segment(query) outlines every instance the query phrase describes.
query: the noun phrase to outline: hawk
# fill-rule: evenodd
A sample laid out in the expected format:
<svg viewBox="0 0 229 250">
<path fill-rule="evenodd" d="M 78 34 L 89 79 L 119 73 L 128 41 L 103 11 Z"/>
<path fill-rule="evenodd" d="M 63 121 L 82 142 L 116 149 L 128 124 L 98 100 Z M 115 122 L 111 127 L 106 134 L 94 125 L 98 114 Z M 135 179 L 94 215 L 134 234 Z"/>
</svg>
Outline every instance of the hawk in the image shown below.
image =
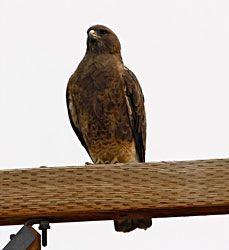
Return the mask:
<svg viewBox="0 0 229 250">
<path fill-rule="evenodd" d="M 145 162 L 146 133 L 146 119 L 143 94 L 138 81 L 134 73 L 124 66 L 121 55 L 121 46 L 118 38 L 112 30 L 102 25 L 96 25 L 89 28 L 87 32 L 87 46 L 86 53 L 75 72 L 70 77 L 67 88 L 67 105 L 70 121 L 73 129 L 95 165 L 96 164 L 122 163 Z M 124 218 L 126 219 L 114 220 L 115 231 L 129 232 L 137 228 L 146 229 L 152 225 L 151 218 Z"/>
</svg>

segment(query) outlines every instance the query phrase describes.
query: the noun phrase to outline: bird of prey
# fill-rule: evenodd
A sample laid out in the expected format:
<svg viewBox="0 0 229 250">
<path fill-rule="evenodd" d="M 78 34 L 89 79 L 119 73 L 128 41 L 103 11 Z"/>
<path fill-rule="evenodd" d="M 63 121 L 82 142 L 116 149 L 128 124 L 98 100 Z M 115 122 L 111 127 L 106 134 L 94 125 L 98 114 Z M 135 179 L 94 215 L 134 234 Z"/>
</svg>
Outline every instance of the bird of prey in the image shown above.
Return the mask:
<svg viewBox="0 0 229 250">
<path fill-rule="evenodd" d="M 118 38 L 112 30 L 102 25 L 96 25 L 89 28 L 87 32 L 87 46 L 86 53 L 75 72 L 70 77 L 67 88 L 67 104 L 68 112 L 71 124 L 78 138 L 95 164 L 124 163 L 145 162 L 146 133 L 146 119 L 143 94 L 138 81 L 134 73 L 124 66 L 121 55 L 121 46 Z M 151 218 L 124 218 L 126 219 L 114 220 L 115 231 L 129 232 L 137 228 L 146 229 L 152 225 Z"/>
</svg>

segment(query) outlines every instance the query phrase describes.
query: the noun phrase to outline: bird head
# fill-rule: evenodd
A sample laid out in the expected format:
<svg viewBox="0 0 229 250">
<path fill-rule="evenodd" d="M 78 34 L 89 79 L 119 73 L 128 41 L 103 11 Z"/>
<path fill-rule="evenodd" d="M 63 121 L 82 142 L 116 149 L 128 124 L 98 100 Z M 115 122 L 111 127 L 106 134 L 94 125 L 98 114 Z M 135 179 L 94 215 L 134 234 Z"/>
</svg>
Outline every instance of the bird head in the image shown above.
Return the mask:
<svg viewBox="0 0 229 250">
<path fill-rule="evenodd" d="M 88 36 L 87 41 L 87 52 L 103 53 L 116 54 L 116 53 L 120 54 L 121 46 L 118 38 L 112 30 L 102 25 L 97 25 L 90 27 L 87 32 Z"/>
</svg>

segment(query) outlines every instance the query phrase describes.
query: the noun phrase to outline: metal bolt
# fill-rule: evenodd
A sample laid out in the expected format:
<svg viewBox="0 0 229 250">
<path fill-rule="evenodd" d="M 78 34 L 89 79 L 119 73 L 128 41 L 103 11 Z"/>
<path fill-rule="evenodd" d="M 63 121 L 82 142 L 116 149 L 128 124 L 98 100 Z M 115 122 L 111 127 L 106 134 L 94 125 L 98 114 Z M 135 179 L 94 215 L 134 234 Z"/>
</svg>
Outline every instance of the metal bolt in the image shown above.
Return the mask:
<svg viewBox="0 0 229 250">
<path fill-rule="evenodd" d="M 42 246 L 47 246 L 47 229 L 50 229 L 49 222 L 50 221 L 40 221 L 39 230 L 43 231 L 42 232 Z"/>
<path fill-rule="evenodd" d="M 10 240 L 12 240 L 15 235 L 16 234 L 11 234 L 10 236 Z"/>
</svg>

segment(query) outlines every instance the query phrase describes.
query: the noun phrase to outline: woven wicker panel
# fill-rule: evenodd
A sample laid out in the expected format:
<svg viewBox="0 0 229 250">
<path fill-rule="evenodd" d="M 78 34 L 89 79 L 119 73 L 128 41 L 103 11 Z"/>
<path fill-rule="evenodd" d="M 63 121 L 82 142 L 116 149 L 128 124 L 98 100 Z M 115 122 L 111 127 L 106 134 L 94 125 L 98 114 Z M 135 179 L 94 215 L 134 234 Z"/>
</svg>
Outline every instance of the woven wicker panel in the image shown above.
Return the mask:
<svg viewBox="0 0 229 250">
<path fill-rule="evenodd" d="M 208 160 L 152 163 L 140 164 L 106 165 L 95 165 L 79 167 L 63 167 L 4 170 L 0 171 L 0 225 L 22 224 L 29 219 L 38 218 L 47 218 L 52 222 L 64 222 L 90 220 L 101 220 L 119 218 L 125 216 L 137 217 L 142 216 L 158 217 L 215 214 L 229 213 L 229 159 L 222 159 L 220 160 Z"/>
</svg>

